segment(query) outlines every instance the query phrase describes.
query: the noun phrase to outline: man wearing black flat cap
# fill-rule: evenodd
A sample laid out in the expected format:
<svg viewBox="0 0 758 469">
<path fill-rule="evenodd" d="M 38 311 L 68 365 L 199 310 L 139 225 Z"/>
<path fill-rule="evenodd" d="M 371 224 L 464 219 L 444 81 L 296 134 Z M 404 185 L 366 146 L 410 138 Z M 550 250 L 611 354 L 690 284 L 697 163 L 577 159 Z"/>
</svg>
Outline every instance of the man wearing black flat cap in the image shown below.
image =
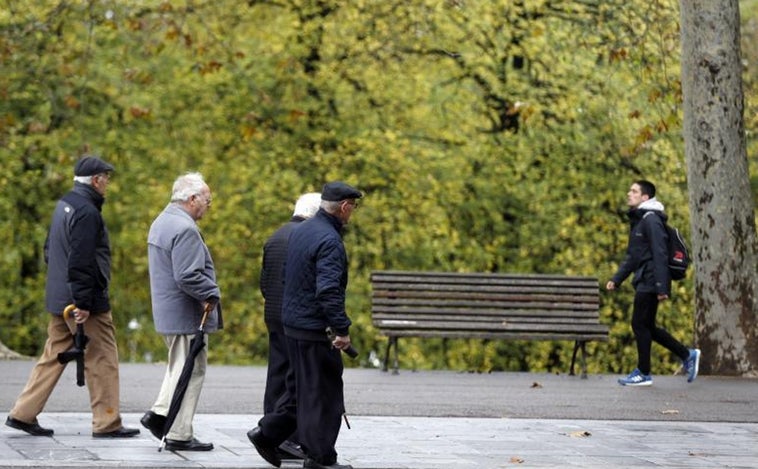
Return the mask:
<svg viewBox="0 0 758 469">
<path fill-rule="evenodd" d="M 85 380 L 88 386 L 92 412 L 93 438 L 125 438 L 140 434 L 138 429 L 123 427 L 120 413 L 119 374 L 118 353 L 108 291 L 110 276 L 111 255 L 108 234 L 101 211 L 113 166 L 96 156 L 84 156 L 74 166 L 74 188 L 59 200 L 54 211 L 45 246 L 45 259 L 48 265 L 46 289 L 46 306 L 51 315 L 48 327 L 48 337 L 42 354 L 32 371 L 26 386 L 8 415 L 6 425 L 36 436 L 52 436 L 55 431 L 40 426 L 37 419 L 66 366 L 58 362 L 58 353 L 67 351 L 72 345 L 72 332 L 78 324 L 84 324 L 88 341 L 85 348 Z M 75 305 L 72 319 L 63 318 L 63 310 L 70 304 Z"/>
<path fill-rule="evenodd" d="M 349 220 L 363 193 L 344 182 L 336 181 L 323 186 L 320 209 L 314 217 L 302 222 L 293 229 L 289 238 L 285 274 L 282 320 L 290 363 L 285 396 L 278 401 L 275 410 L 261 418 L 257 426 L 248 432 L 248 437 L 262 457 L 274 466 L 279 467 L 281 460 L 275 449 L 296 430 L 306 457 L 303 465 L 304 469 L 352 469 L 352 466 L 337 463 L 336 442 L 345 410 L 343 390 L 343 364 L 340 350 L 348 350 L 351 345 L 349 330 L 351 322 L 345 311 L 345 295 L 348 279 L 348 261 L 342 238 L 342 230 Z M 334 331 L 335 337 L 331 339 L 326 334 L 327 327 Z"/>
</svg>

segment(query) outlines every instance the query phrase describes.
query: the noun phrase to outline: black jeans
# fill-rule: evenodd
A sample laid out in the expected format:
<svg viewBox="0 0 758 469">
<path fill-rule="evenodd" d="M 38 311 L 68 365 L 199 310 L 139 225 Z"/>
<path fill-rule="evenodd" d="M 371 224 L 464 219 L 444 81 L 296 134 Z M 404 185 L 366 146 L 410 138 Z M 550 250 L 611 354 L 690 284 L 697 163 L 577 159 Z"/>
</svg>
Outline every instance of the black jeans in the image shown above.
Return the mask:
<svg viewBox="0 0 758 469">
<path fill-rule="evenodd" d="M 689 349 L 683 345 L 668 333 L 665 329 L 657 327 L 655 324 L 659 300 L 656 293 L 644 292 L 635 292 L 634 305 L 632 320 L 632 327 L 636 341 L 638 353 L 638 368 L 644 375 L 649 375 L 651 368 L 651 349 L 653 341 L 663 346 L 679 357 L 683 361 L 689 357 Z"/>
</svg>

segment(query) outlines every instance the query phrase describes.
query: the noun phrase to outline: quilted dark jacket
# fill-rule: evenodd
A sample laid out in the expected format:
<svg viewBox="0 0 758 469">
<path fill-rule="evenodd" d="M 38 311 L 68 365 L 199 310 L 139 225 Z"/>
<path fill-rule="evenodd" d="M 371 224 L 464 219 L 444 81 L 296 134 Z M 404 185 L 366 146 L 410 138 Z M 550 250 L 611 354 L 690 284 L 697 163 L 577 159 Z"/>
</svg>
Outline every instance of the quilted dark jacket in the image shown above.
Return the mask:
<svg viewBox="0 0 758 469">
<path fill-rule="evenodd" d="M 261 274 L 260 279 L 260 290 L 265 300 L 264 309 L 264 319 L 267 326 L 271 331 L 283 332 L 281 320 L 282 312 L 282 303 L 284 292 L 284 274 L 289 236 L 294 228 L 306 218 L 298 216 L 293 216 L 290 221 L 284 224 L 271 235 L 264 244 Z"/>
<path fill-rule="evenodd" d="M 332 327 L 337 334 L 343 336 L 348 335 L 351 322 L 345 311 L 345 293 L 348 280 L 348 261 L 341 235 L 342 224 L 338 218 L 320 209 L 315 216 L 301 223 L 293 229 L 289 239 L 287 261 L 285 271 L 285 289 L 283 302 L 282 319 L 286 334 L 291 335 L 289 329 L 308 331 L 321 335 L 327 327 Z"/>
</svg>

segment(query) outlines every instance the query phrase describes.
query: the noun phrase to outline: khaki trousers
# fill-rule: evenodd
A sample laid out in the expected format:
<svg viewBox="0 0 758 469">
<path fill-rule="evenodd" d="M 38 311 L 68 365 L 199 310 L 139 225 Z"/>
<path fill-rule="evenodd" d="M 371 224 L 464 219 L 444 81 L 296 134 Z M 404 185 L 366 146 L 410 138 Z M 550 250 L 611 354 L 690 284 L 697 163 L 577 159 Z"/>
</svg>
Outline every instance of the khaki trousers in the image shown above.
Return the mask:
<svg viewBox="0 0 758 469">
<path fill-rule="evenodd" d="M 123 426 L 119 409 L 119 359 L 114 327 L 111 312 L 91 314 L 84 324 L 85 334 L 89 337 L 84 356 L 86 384 L 88 388 L 92 413 L 92 430 L 96 433 L 115 431 Z M 43 409 L 67 365 L 60 364 L 57 360 L 58 353 L 66 351 L 73 346 L 72 334 L 76 327 L 73 319 L 66 321 L 60 316 L 51 315 L 48 327 L 48 337 L 42 354 L 32 371 L 26 385 L 9 414 L 13 418 L 28 423 L 36 422 L 37 417 Z"/>
<path fill-rule="evenodd" d="M 166 437 L 167 439 L 185 441 L 191 440 L 194 434 L 192 422 L 196 411 L 206 372 L 207 364 L 207 346 L 208 334 L 203 337 L 207 345 L 200 351 L 194 362 L 194 367 L 181 406 L 174 422 Z M 168 349 L 168 363 L 162 384 L 157 398 L 151 409 L 155 413 L 163 416 L 167 415 L 176 386 L 190 349 L 190 343 L 194 335 L 165 335 L 164 339 Z"/>
</svg>

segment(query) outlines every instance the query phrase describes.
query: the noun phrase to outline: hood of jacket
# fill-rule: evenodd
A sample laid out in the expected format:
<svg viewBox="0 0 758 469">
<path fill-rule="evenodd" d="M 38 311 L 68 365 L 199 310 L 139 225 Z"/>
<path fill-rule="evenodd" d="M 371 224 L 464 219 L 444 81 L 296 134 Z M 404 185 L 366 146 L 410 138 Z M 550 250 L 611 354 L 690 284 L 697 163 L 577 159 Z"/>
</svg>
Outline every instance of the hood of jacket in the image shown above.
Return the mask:
<svg viewBox="0 0 758 469">
<path fill-rule="evenodd" d="M 664 211 L 665 207 L 660 201 L 654 197 L 641 203 L 638 207 L 630 209 L 628 213 L 631 222 L 634 225 L 645 216 L 646 213 L 655 212 L 663 219 L 664 223 L 667 221 L 667 216 Z"/>
</svg>

